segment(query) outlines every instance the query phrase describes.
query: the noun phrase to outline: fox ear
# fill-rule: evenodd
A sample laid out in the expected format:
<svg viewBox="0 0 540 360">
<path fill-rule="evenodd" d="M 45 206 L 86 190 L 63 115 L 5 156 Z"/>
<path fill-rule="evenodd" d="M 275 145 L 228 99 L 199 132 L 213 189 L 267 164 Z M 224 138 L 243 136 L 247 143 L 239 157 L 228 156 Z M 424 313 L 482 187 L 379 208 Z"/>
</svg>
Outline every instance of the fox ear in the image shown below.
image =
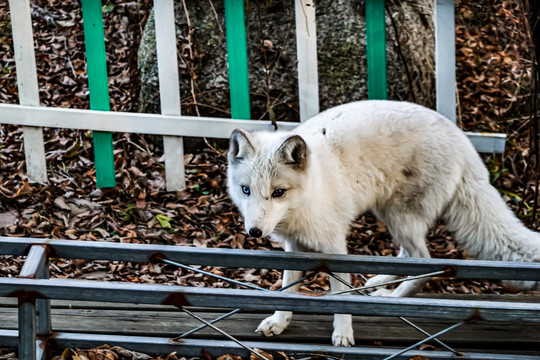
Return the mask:
<svg viewBox="0 0 540 360">
<path fill-rule="evenodd" d="M 297 170 L 304 170 L 307 164 L 307 146 L 304 140 L 301 136 L 297 135 L 293 135 L 285 140 L 278 150 L 278 159 L 283 163 L 292 167 Z"/>
<path fill-rule="evenodd" d="M 228 159 L 230 163 L 236 162 L 252 154 L 254 150 L 254 148 L 250 140 L 250 135 L 247 131 L 240 129 L 235 129 L 232 134 L 230 140 L 230 145 L 228 155 Z"/>
</svg>

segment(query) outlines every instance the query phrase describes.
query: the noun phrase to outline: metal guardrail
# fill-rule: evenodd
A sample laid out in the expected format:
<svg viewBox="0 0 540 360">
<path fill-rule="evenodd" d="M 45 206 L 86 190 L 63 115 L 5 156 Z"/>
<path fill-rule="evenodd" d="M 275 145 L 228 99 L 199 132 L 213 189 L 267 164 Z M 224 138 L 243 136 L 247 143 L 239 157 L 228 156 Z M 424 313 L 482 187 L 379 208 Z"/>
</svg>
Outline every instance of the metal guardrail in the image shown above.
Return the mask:
<svg viewBox="0 0 540 360">
<path fill-rule="evenodd" d="M 521 280 L 540 280 L 540 263 L 521 263 L 488 261 L 399 258 L 239 250 L 79 241 L 32 239 L 0 237 L 0 254 L 28 256 L 19 278 L 0 278 L 0 296 L 19 298 L 19 332 L 0 330 L 0 345 L 13 346 L 16 335 L 20 359 L 43 359 L 46 355 L 47 341 L 52 338 L 49 299 L 115 302 L 129 302 L 173 305 L 191 315 L 185 307 L 194 306 L 270 310 L 288 310 L 307 313 L 348 313 L 357 315 L 404 316 L 457 320 L 457 323 L 433 335 L 418 329 L 427 337 L 413 346 L 414 347 L 470 320 L 540 322 L 540 304 L 530 303 L 383 297 L 327 294 L 323 296 L 309 296 L 302 294 L 265 290 L 253 285 L 238 283 L 251 289 L 229 289 L 57 279 L 48 279 L 47 263 L 50 257 L 114 260 L 140 262 L 162 262 L 187 267 L 179 262 L 196 265 L 328 271 L 333 276 L 333 272 L 361 272 L 424 276 L 435 275 L 439 276 L 493 278 Z M 202 340 L 190 340 L 182 336 L 181 342 L 169 340 L 165 346 L 162 338 L 103 335 L 74 334 L 54 334 L 54 346 L 94 346 L 106 343 L 115 344 L 134 349 L 159 353 L 174 351 L 186 356 L 199 355 L 202 348 L 215 354 L 235 353 L 243 354 L 256 348 L 304 353 L 323 351 L 330 356 L 364 359 L 406 359 L 426 352 L 412 351 L 412 347 L 400 350 L 357 347 L 346 349 L 337 347 L 288 344 L 281 345 L 257 342 L 214 341 L 210 344 Z M 540 359 L 540 356 L 506 355 L 465 353 L 467 359 Z M 448 347 L 451 351 L 429 352 L 429 359 L 447 359 L 455 357 L 458 352 Z M 366 290 L 362 286 L 354 291 Z"/>
</svg>

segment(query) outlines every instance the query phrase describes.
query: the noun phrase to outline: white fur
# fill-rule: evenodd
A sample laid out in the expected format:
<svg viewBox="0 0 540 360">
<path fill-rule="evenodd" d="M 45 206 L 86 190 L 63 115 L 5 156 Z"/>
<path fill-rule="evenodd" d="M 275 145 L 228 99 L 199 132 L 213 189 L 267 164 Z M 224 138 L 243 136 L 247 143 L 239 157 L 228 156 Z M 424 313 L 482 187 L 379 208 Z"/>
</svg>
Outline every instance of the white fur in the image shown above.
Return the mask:
<svg viewBox="0 0 540 360">
<path fill-rule="evenodd" d="M 435 220 L 441 218 L 454 233 L 457 241 L 472 256 L 486 260 L 540 261 L 540 235 L 529 230 L 517 219 L 490 183 L 488 171 L 467 137 L 453 123 L 434 111 L 412 103 L 385 101 L 364 101 L 342 105 L 321 113 L 290 132 L 243 132 L 241 136 L 234 136 L 229 154 L 228 187 L 231 198 L 244 216 L 246 229 L 257 228 L 277 241 L 284 241 L 287 251 L 311 251 L 329 253 L 346 253 L 346 237 L 351 221 L 369 209 L 385 224 L 402 249 L 400 256 L 430 257 L 425 241 L 426 233 Z M 350 346 L 354 344 L 350 315 L 335 315 L 333 345 Z M 287 327 L 291 316 L 290 312 L 278 312 L 263 321 L 257 331 L 267 335 L 277 335 Z M 304 140 L 307 150 L 304 167 L 291 165 L 289 161 L 295 154 L 288 146 L 283 156 L 283 146 L 292 135 L 298 135 Z M 391 296 L 408 296 L 421 289 L 427 278 L 401 284 Z M 298 272 L 285 271 L 284 286 L 299 277 Z M 512 285 L 527 288 L 538 288 L 538 282 L 513 282 Z M 277 188 L 288 189 L 283 198 L 272 198 L 271 194 Z M 392 277 L 381 276 L 370 279 L 369 284 L 379 283 Z M 330 283 L 333 291 L 339 290 L 343 285 L 335 280 Z M 241 185 L 249 186 L 251 192 L 249 196 L 242 193 Z"/>
</svg>

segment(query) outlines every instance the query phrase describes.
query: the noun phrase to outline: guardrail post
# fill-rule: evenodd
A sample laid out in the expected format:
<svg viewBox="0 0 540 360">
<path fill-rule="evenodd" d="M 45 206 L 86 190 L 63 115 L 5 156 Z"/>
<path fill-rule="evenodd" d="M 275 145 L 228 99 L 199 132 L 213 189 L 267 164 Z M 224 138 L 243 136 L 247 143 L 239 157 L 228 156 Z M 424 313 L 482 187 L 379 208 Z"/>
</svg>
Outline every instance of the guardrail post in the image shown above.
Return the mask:
<svg viewBox="0 0 540 360">
<path fill-rule="evenodd" d="M 19 298 L 18 319 L 18 326 L 19 356 L 19 360 L 36 360 L 36 308 L 34 299 L 23 299 Z"/>
<path fill-rule="evenodd" d="M 90 96 L 90 108 L 93 110 L 110 111 L 108 84 L 105 44 L 101 1 L 91 0 L 82 0 L 82 6 L 83 22 L 86 51 L 88 80 Z M 110 132 L 93 131 L 93 137 L 97 188 L 116 187 L 113 150 L 112 135 Z"/>
<path fill-rule="evenodd" d="M 37 336 L 44 337 L 50 336 L 52 332 L 51 315 L 51 305 L 49 299 L 37 299 L 36 303 L 37 319 Z M 37 278 L 44 279 L 49 279 L 50 277 L 48 266 L 48 260 L 45 256 L 43 263 L 43 267 L 42 265 L 37 274 Z"/>
<path fill-rule="evenodd" d="M 36 338 L 38 332 L 36 306 L 43 312 L 40 316 L 40 331 L 44 331 L 46 326 L 48 329 L 46 336 L 50 334 L 50 303 L 46 300 L 38 300 L 30 294 L 22 293 L 18 296 L 18 329 L 19 351 L 19 358 L 22 360 L 36 360 L 37 353 Z M 32 246 L 27 256 L 19 277 L 35 278 L 49 273 L 46 267 L 46 249 L 42 246 Z M 44 353 L 40 346 L 40 360 Z M 41 302 L 38 305 L 36 300 Z"/>
</svg>

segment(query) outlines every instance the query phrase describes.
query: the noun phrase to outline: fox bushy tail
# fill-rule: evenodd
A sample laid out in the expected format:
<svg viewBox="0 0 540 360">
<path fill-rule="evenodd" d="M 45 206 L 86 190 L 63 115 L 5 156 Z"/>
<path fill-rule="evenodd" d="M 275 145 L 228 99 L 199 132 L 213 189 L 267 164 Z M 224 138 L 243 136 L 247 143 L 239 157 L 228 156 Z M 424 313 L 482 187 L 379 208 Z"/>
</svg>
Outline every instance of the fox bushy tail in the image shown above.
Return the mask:
<svg viewBox="0 0 540 360">
<path fill-rule="evenodd" d="M 455 195 L 448 207 L 444 216 L 448 229 L 454 233 L 457 243 L 472 256 L 482 260 L 519 261 L 534 262 L 540 262 L 540 234 L 530 230 L 520 221 L 506 204 L 496 189 L 490 185 L 487 177 L 477 173 L 470 168 L 464 172 L 462 182 L 458 187 Z M 508 281 L 509 285 L 524 289 L 540 289 L 540 282 L 528 281 Z"/>
</svg>

